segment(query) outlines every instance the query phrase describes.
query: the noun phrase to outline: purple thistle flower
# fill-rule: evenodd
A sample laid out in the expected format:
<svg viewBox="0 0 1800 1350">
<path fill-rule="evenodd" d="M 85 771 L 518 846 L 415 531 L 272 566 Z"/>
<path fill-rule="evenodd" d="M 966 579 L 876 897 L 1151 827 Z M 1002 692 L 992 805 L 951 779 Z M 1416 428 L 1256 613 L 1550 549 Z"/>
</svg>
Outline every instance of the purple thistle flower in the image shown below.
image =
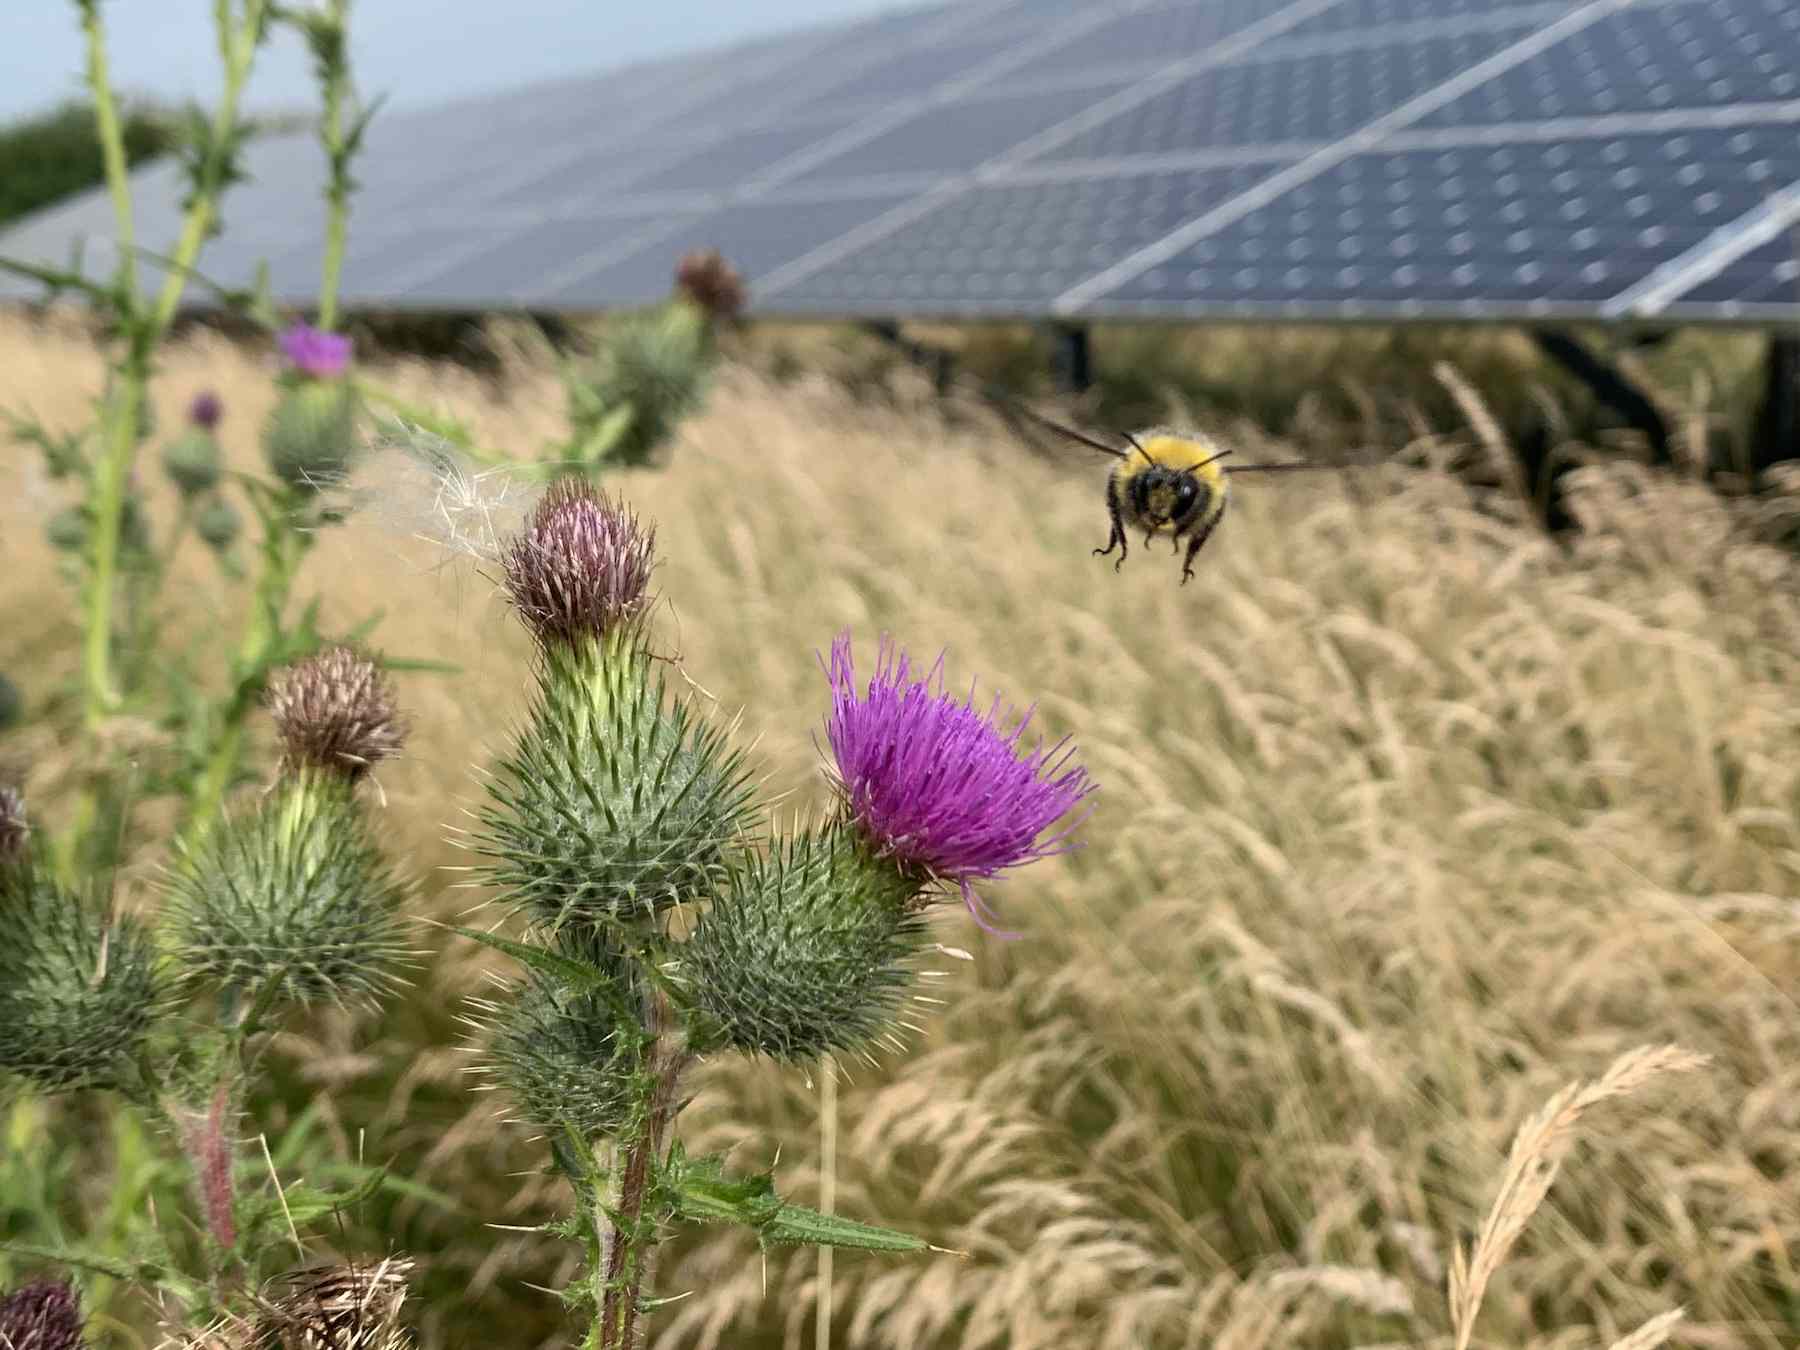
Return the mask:
<svg viewBox="0 0 1800 1350">
<path fill-rule="evenodd" d="M 321 331 L 300 320 L 280 336 L 279 345 L 290 363 L 303 374 L 316 379 L 328 379 L 343 374 L 351 356 L 352 340 L 349 336 Z"/>
<path fill-rule="evenodd" d="M 195 396 L 190 405 L 189 412 L 190 421 L 204 430 L 211 431 L 216 428 L 222 414 L 222 404 L 217 394 L 211 391 L 204 391 Z"/>
<path fill-rule="evenodd" d="M 82 1332 L 82 1318 L 76 1293 L 66 1281 L 46 1278 L 27 1284 L 0 1298 L 0 1346 L 22 1350 L 81 1350 L 85 1343 Z"/>
<path fill-rule="evenodd" d="M 1013 938 L 988 924 L 970 881 L 1073 848 L 1071 835 L 1085 815 L 1045 839 L 1038 836 L 1097 787 L 1082 766 L 1066 767 L 1074 752 L 1067 739 L 1020 754 L 1020 743 L 1035 709 L 1028 709 L 1011 731 L 1001 731 L 999 697 L 984 716 L 975 710 L 973 691 L 963 703 L 942 691 L 943 654 L 927 676 L 909 679 L 909 659 L 884 637 L 875 674 L 860 699 L 847 631 L 834 640 L 827 676 L 834 701 L 826 729 L 836 763 L 836 777 L 855 823 L 881 854 L 958 884 L 972 915 L 986 931 Z"/>
</svg>

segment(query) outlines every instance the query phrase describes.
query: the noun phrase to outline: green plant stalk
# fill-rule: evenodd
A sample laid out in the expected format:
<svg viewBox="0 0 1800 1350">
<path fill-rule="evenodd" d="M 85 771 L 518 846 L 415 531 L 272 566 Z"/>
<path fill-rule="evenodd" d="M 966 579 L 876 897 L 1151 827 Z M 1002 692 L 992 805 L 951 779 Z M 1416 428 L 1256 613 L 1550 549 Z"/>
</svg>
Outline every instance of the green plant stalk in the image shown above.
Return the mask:
<svg viewBox="0 0 1800 1350">
<path fill-rule="evenodd" d="M 202 167 L 198 189 L 188 210 L 171 263 L 151 319 L 151 342 L 159 338 L 173 319 L 198 252 L 213 225 L 226 164 L 224 148 L 237 121 L 238 102 L 252 66 L 264 20 L 265 0 L 246 0 L 243 20 L 234 29 L 227 0 L 219 0 L 215 8 L 221 51 L 226 55 L 223 91 L 212 121 L 212 152 Z"/>
<path fill-rule="evenodd" d="M 336 318 L 338 295 L 347 237 L 350 190 L 348 163 L 344 145 L 343 108 L 347 79 L 346 67 L 340 62 L 327 71 L 324 80 L 324 118 L 321 136 L 331 167 L 331 179 L 326 192 L 328 207 L 325 244 L 317 322 L 320 329 L 331 330 Z M 331 13 L 341 32 L 347 21 L 349 0 L 332 0 Z"/>
<path fill-rule="evenodd" d="M 260 570 L 237 658 L 237 683 L 200 781 L 192 795 L 185 831 L 187 844 L 198 845 L 212 825 L 240 758 L 245 723 L 261 686 L 259 674 L 279 630 L 280 621 L 296 571 L 308 545 L 306 537 L 275 519 L 267 523 Z"/>
<path fill-rule="evenodd" d="M 119 219 L 121 264 L 128 279 L 126 324 L 131 339 L 118 369 L 120 394 L 110 405 L 103 452 L 94 480 L 94 528 L 90 549 L 84 649 L 84 724 L 91 733 L 120 702 L 112 665 L 113 624 L 121 516 L 126 487 L 136 447 L 139 410 L 146 403 L 152 351 L 178 306 L 190 270 L 212 222 L 224 164 L 217 150 L 203 168 L 201 185 L 186 213 L 181 235 L 154 312 L 147 318 L 137 311 L 130 194 L 122 132 L 111 91 L 98 0 L 83 0 L 82 8 L 89 49 L 89 73 L 108 184 Z M 263 0 L 247 0 L 245 23 L 233 29 L 228 5 L 222 2 L 216 8 L 221 46 L 228 56 L 223 96 L 214 116 L 215 147 L 223 145 L 236 121 L 238 100 L 251 65 L 262 20 Z"/>
<path fill-rule="evenodd" d="M 596 1234 L 604 1227 L 605 1261 L 594 1269 L 600 1312 L 583 1346 L 601 1350 L 636 1350 L 640 1342 L 638 1323 L 641 1293 L 655 1244 L 655 1216 L 647 1222 L 644 1211 L 663 1158 L 666 1135 L 678 1109 L 680 1078 L 693 1056 L 673 1042 L 667 997 L 659 991 L 652 998 L 648 1022 L 651 1035 L 646 1050 L 646 1090 L 636 1117 L 635 1135 L 621 1150 L 610 1217 L 596 1204 Z"/>
<path fill-rule="evenodd" d="M 137 294 L 134 215 L 129 189 L 123 132 L 111 86 L 104 26 L 99 9 L 99 0 L 80 0 L 87 51 L 87 79 L 93 99 L 97 130 L 101 145 L 105 177 L 115 213 L 120 261 L 120 280 L 125 296 L 135 305 Z"/>
</svg>

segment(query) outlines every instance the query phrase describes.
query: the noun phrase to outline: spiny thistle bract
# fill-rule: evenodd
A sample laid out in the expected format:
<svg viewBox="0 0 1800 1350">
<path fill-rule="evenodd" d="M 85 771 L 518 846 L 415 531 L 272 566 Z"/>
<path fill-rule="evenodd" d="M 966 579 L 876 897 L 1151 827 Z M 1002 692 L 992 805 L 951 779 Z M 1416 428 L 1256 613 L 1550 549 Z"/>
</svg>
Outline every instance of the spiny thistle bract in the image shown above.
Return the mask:
<svg viewBox="0 0 1800 1350">
<path fill-rule="evenodd" d="M 722 871 L 724 849 L 744 826 L 749 790 L 741 756 L 729 750 L 722 733 L 697 721 L 686 702 L 671 697 L 642 636 L 646 589 L 654 564 L 653 541 L 628 512 L 581 479 L 554 483 L 502 553 L 507 594 L 539 644 L 536 692 L 524 725 L 491 773 L 476 848 L 493 860 L 487 876 L 505 901 L 554 931 L 571 922 L 592 926 L 659 914 L 685 897 L 707 891 Z"/>
<path fill-rule="evenodd" d="M 318 770 L 306 770 L 279 785 L 251 815 L 223 820 L 171 872 L 167 899 L 174 943 L 187 977 L 253 997 L 274 982 L 283 1003 L 359 1002 L 387 993 L 398 981 L 390 968 L 406 955 L 400 910 L 409 891 L 386 864 L 350 783 Z"/>
<path fill-rule="evenodd" d="M 606 963 L 616 976 L 611 989 L 581 991 L 536 974 L 508 985 L 499 1000 L 477 1004 L 484 1016 L 477 1025 L 487 1036 L 486 1054 L 494 1075 L 509 1090 L 526 1120 L 555 1139 L 567 1125 L 583 1139 L 610 1137 L 625 1126 L 635 1105 L 636 1076 L 641 1068 L 641 1031 L 623 1011 L 637 1006 L 638 998 L 629 969 L 615 959 Z"/>
<path fill-rule="evenodd" d="M 216 552 L 224 551 L 236 540 L 241 528 L 239 513 L 222 497 L 213 494 L 201 507 L 194 518 L 194 527 L 200 539 Z"/>
<path fill-rule="evenodd" d="M 826 728 L 835 763 L 834 779 L 848 819 L 877 854 L 912 872 L 958 885 L 976 921 L 992 932 L 971 882 L 1069 849 L 1079 818 L 1046 839 L 1042 833 L 1096 789 L 1083 767 L 1069 767 L 1074 751 L 1068 740 L 1020 754 L 1020 745 L 1034 711 L 1029 708 L 1009 733 L 1002 731 L 998 696 L 985 716 L 976 711 L 973 693 L 963 702 L 942 690 L 943 655 L 926 676 L 912 678 L 908 656 L 884 639 L 875 673 L 859 695 L 848 633 L 835 639 L 827 672 L 833 706 Z"/>
<path fill-rule="evenodd" d="M 82 1350 L 86 1345 L 78 1296 L 72 1286 L 64 1280 L 45 1278 L 28 1283 L 0 1298 L 0 1350 Z"/>
<path fill-rule="evenodd" d="M 513 746 L 494 766 L 486 787 L 493 804 L 482 811 L 478 849 L 493 860 L 487 876 L 505 901 L 552 931 L 571 923 L 600 926 L 662 913 L 682 899 L 709 892 L 723 872 L 725 849 L 744 827 L 751 794 L 742 760 L 719 730 L 697 721 L 686 702 L 670 697 L 637 633 L 621 632 L 573 648 L 554 646 L 541 651 L 534 704 Z"/>
<path fill-rule="evenodd" d="M 51 1091 L 84 1088 L 136 1088 L 136 1057 L 163 1004 L 153 945 L 148 933 L 133 918 L 109 916 L 98 899 L 73 893 L 28 867 L 10 866 L 0 893 L 0 1067 Z"/>
<path fill-rule="evenodd" d="M 314 494 L 341 481 L 355 455 L 356 424 L 359 407 L 354 389 L 346 381 L 310 380 L 288 391 L 270 414 L 263 431 L 263 449 L 271 470 L 295 493 Z"/>
<path fill-rule="evenodd" d="M 689 1026 L 696 1047 L 731 1049 L 787 1061 L 806 1061 L 828 1052 L 860 1051 L 876 1041 L 889 1040 L 911 973 L 909 962 L 924 940 L 927 923 L 915 902 L 922 883 L 872 853 L 856 834 L 840 824 L 773 842 L 766 855 L 750 855 L 732 865 L 728 881 L 679 954 L 680 977 L 688 1002 Z"/>
<path fill-rule="evenodd" d="M 168 900 L 175 942 L 190 980 L 210 981 L 241 993 L 261 992 L 274 984 L 283 1000 L 348 1002 L 380 995 L 397 982 L 390 968 L 403 954 L 400 907 L 410 889 L 387 867 L 355 790 L 371 766 L 398 753 L 406 735 L 391 689 L 371 659 L 341 645 L 311 656 L 273 675 L 266 700 L 283 745 L 282 781 L 249 816 L 224 820 L 183 856 L 170 877 Z"/>
</svg>

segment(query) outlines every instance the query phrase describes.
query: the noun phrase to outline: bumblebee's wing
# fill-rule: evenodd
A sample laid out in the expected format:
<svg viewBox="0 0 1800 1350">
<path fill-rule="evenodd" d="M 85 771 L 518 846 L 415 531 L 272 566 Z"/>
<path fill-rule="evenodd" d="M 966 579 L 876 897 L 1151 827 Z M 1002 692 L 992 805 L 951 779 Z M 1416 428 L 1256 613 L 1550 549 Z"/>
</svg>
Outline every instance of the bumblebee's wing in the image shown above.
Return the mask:
<svg viewBox="0 0 1800 1350">
<path fill-rule="evenodd" d="M 1306 462 L 1282 462 L 1278 463 L 1227 466 L 1224 471 L 1229 474 L 1316 470 L 1320 471 L 1338 468 L 1343 466 Z"/>
<path fill-rule="evenodd" d="M 1110 445 L 1087 433 L 1075 429 L 1043 416 L 1018 402 L 994 391 L 984 391 L 987 398 L 1007 418 L 1020 417 L 1042 428 L 1053 432 L 1071 441 L 1115 458 L 1124 459 L 1130 456 L 1131 450 Z"/>
</svg>

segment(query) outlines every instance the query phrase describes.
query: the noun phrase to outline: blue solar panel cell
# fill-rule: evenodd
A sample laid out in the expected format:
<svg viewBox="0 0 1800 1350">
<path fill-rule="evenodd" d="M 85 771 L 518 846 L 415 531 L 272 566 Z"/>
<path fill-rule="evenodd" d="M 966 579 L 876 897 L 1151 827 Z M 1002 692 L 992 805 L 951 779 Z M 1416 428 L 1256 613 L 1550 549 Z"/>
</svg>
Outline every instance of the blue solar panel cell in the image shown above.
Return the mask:
<svg viewBox="0 0 1800 1350">
<path fill-rule="evenodd" d="M 1139 65 L 1153 66 L 1189 57 L 1235 33 L 1282 6 L 1269 0 L 1213 0 L 1206 4 L 1187 3 L 1133 12 L 1116 18 L 1020 68 L 1018 76 L 1059 74 L 1099 67 Z"/>
<path fill-rule="evenodd" d="M 1604 17 L 1426 117 L 1417 125 L 1449 127 L 1564 117 L 1722 106 L 1735 103 L 1792 99 L 1800 93 L 1800 0 L 1691 0 L 1687 3 L 1642 4 Z"/>
<path fill-rule="evenodd" d="M 589 257 L 596 268 L 641 246 L 646 239 L 671 232 L 683 222 L 679 217 L 557 219 L 494 232 L 491 243 L 468 250 L 455 247 L 437 260 L 437 266 L 393 293 L 405 301 L 427 296 L 451 304 L 474 303 L 484 296 L 516 301 L 525 298 L 533 287 L 560 266 L 566 269 Z"/>
<path fill-rule="evenodd" d="M 1167 262 L 1119 285 L 1100 303 L 1147 307 L 1258 308 L 1300 303 L 1388 305 L 1410 302 L 1452 307 L 1475 302 L 1522 308 L 1534 303 L 1598 305 L 1759 204 L 1767 191 L 1800 176 L 1800 141 L 1790 126 L 1646 135 L 1357 155 L 1187 247 Z M 1746 161 L 1760 163 L 1760 182 L 1745 174 Z"/>
<path fill-rule="evenodd" d="M 1800 233 L 1772 240 L 1724 266 L 1716 274 L 1694 286 L 1673 301 L 1671 307 L 1678 311 L 1689 306 L 1701 305 L 1730 313 L 1743 309 L 1754 309 L 1771 306 L 1800 307 Z"/>
<path fill-rule="evenodd" d="M 942 85 L 962 78 L 1007 50 L 1019 46 L 1020 38 L 1016 32 L 1004 32 L 906 50 L 834 81 L 799 106 L 805 108 L 849 99 L 864 102 L 879 98 L 898 100 L 923 95 Z"/>
<path fill-rule="evenodd" d="M 1265 161 L 1228 167 L 972 190 L 777 291 L 770 299 L 783 310 L 826 312 L 1037 313 L 1058 294 L 1270 175 L 1283 161 Z"/>
<path fill-rule="evenodd" d="M 873 140 L 849 148 L 809 170 L 796 181 L 838 180 L 885 174 L 966 171 L 1114 94 L 1122 85 L 1110 84 L 960 101 L 934 107 Z"/>
<path fill-rule="evenodd" d="M 902 199 L 886 195 L 772 204 L 742 204 L 686 221 L 623 255 L 617 256 L 581 275 L 547 278 L 542 258 L 537 261 L 538 276 L 519 293 L 522 299 L 577 307 L 646 304 L 668 296 L 676 263 L 687 250 L 729 246 L 729 258 L 748 283 L 886 212 Z"/>
<path fill-rule="evenodd" d="M 1040 158 L 1052 160 L 1103 159 L 1224 147 L 1334 141 L 1465 69 L 1517 38 L 1524 30 L 1504 29 L 1264 60 L 1245 61 L 1207 69 L 1082 134 Z"/>
<path fill-rule="evenodd" d="M 1580 0 L 1341 0 L 1321 12 L 1297 23 L 1285 33 L 1285 37 L 1302 38 L 1367 32 L 1397 25 L 1436 21 L 1485 20 L 1497 11 L 1526 9 L 1541 10 L 1548 15 L 1559 9 L 1572 8 Z"/>
<path fill-rule="evenodd" d="M 736 136 L 696 150 L 672 152 L 669 167 L 634 181 L 633 192 L 652 192 L 690 190 L 724 190 L 735 186 L 786 157 L 830 136 L 836 128 L 830 125 L 812 122 L 765 128 Z"/>
</svg>

